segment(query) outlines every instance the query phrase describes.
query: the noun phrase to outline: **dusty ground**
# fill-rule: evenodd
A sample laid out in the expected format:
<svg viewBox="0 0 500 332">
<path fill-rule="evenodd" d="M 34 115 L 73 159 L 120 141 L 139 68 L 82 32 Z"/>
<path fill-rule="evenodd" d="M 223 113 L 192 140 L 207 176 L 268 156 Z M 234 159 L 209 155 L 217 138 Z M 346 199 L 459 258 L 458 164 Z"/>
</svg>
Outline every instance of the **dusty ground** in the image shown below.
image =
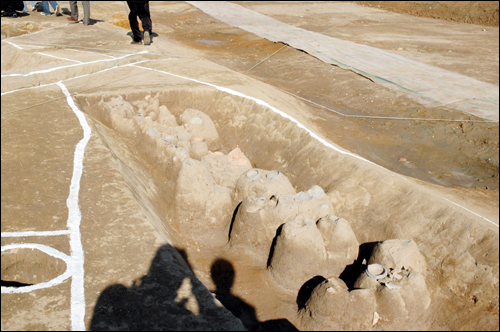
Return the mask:
<svg viewBox="0 0 500 332">
<path fill-rule="evenodd" d="M 492 26 L 499 26 L 499 4 L 491 1 L 463 1 L 459 2 L 453 1 L 373 1 L 356 1 L 355 3 L 403 14 L 407 14 L 415 16 L 449 20 L 462 23 L 467 23 Z"/>
<path fill-rule="evenodd" d="M 123 2 L 92 3 L 93 26 L 71 25 L 62 30 L 66 17 L 45 17 L 35 13 L 16 19 L 2 18 L 2 39 L 54 27 L 25 40 L 32 57 L 21 56 L 15 48 L 2 42 L 2 73 L 30 72 L 68 63 L 34 53 L 43 52 L 79 61 L 92 61 L 147 49 L 151 54 L 138 59 L 159 60 L 151 67 L 237 89 L 285 110 L 328 141 L 410 179 L 405 186 L 384 173 L 356 164 L 338 165 L 335 158 L 323 150 L 304 138 L 288 143 L 274 132 L 283 131 L 285 139 L 297 133 L 262 110 L 235 99 L 239 111 L 222 116 L 215 111 L 211 115 L 225 141 L 225 154 L 238 144 L 256 167 L 283 170 L 299 192 L 316 183 L 324 188 L 340 215 L 351 222 L 361 244 L 396 237 L 416 238 L 431 267 L 442 267 L 432 273 L 433 315 L 427 315 L 420 327 L 431 329 L 498 329 L 498 228 L 461 209 L 436 202 L 435 197 L 444 197 L 498 224 L 498 124 L 445 108 L 425 108 L 404 95 L 387 90 L 358 75 L 324 63 L 303 52 L 271 42 L 218 21 L 185 2 L 152 3 L 153 43 L 150 48 L 130 46 Z M 134 101 L 163 87 L 168 91 L 161 99 L 177 117 L 185 107 L 224 109 L 229 101 L 186 82 L 154 74 L 145 75 L 137 69 L 123 69 L 66 83 L 86 113 L 94 133 L 85 154 L 80 202 L 83 217 L 81 231 L 85 256 L 86 327 L 90 328 L 97 297 L 108 285 L 121 284 L 129 287 L 149 270 L 152 257 L 165 241 L 183 250 L 191 267 L 209 290 L 216 292 L 210 268 L 216 257 L 232 263 L 220 275 L 237 272 L 229 302 L 237 309 L 245 308 L 247 323 L 267 322 L 279 330 L 302 326 L 296 315 L 296 296 L 280 291 L 265 272 L 247 267 L 245 257 L 219 248 L 204 248 L 160 224 L 168 209 L 161 200 L 171 195 L 172 184 L 140 148 L 90 116 L 100 93 L 108 96 L 118 92 Z M 248 8 L 296 26 L 327 35 L 393 51 L 498 86 L 498 3 L 480 2 L 395 2 L 359 2 L 365 7 L 351 3 L 323 2 L 236 2 Z M 43 87 L 43 93 L 26 90 L 2 96 L 2 232 L 64 229 L 67 215 L 65 204 L 72 167 L 72 153 L 83 133 L 57 86 Z M 2 329 L 69 329 L 69 280 L 55 287 L 23 295 L 2 294 Z M 464 265 L 474 273 L 483 265 L 485 282 L 458 282 L 445 269 L 457 271 L 471 254 L 476 266 Z M 48 238 L 2 238 L 2 245 L 18 242 L 45 243 L 67 254 L 71 253 L 64 235 Z M 69 70 L 34 79 L 43 84 L 104 69 L 90 66 L 81 72 Z M 363 120 L 344 117 L 330 110 L 346 114 L 428 118 L 443 120 Z M 268 129 L 249 117 L 248 128 L 238 128 L 233 120 L 245 117 L 248 109 L 261 115 Z M 32 83 L 2 79 L 2 93 Z M 393 184 L 392 190 L 377 185 L 377 178 Z M 178 59 L 177 67 L 166 60 L 167 56 Z M 420 17 L 392 13 L 378 9 L 414 14 Z M 393 329 L 389 323 L 373 329 Z M 444 4 L 453 8 L 452 14 L 442 9 Z M 420 203 L 405 205 L 410 198 Z M 425 17 L 448 18 L 453 22 Z M 488 15 L 475 15 L 485 9 Z M 469 121 L 449 122 L 445 119 Z M 27 281 L 37 282 L 31 275 Z"/>
</svg>

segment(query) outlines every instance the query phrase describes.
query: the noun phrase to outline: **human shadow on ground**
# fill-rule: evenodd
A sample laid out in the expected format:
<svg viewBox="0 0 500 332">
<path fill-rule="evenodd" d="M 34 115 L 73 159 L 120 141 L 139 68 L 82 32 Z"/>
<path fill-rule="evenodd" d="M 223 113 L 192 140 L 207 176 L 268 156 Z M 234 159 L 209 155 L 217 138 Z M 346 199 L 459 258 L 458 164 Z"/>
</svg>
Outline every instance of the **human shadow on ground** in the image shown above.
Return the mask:
<svg viewBox="0 0 500 332">
<path fill-rule="evenodd" d="M 227 309 L 218 304 L 210 293 L 205 287 L 193 274 L 190 267 L 175 248 L 167 244 L 159 248 L 153 260 L 148 274 L 136 281 L 130 288 L 120 284 L 113 285 L 105 289 L 100 296 L 96 304 L 90 326 L 90 330 L 126 330 L 130 331 L 153 330 L 240 330 L 244 329 L 240 321 L 234 318 Z"/>
<path fill-rule="evenodd" d="M 211 271 L 211 277 L 216 287 L 215 295 L 217 299 L 238 318 L 239 318 L 249 331 L 298 331 L 297 328 L 286 319 L 269 320 L 264 322 L 261 322 L 257 319 L 254 307 L 250 305 L 240 298 L 231 293 L 231 289 L 234 283 L 235 273 L 234 269 L 231 263 L 223 259 L 218 259 L 212 264 Z"/>
<path fill-rule="evenodd" d="M 99 22 L 104 22 L 104 20 L 89 19 L 89 24 L 87 25 L 93 25 Z"/>
<path fill-rule="evenodd" d="M 151 43 L 153 43 L 153 38 L 160 36 L 157 33 L 153 32 L 152 31 L 150 35 L 151 39 Z M 132 41 L 133 39 L 133 33 L 134 32 L 131 31 L 127 32 L 127 35 L 131 37 Z M 144 38 L 144 31 L 141 31 L 141 38 Z"/>
</svg>

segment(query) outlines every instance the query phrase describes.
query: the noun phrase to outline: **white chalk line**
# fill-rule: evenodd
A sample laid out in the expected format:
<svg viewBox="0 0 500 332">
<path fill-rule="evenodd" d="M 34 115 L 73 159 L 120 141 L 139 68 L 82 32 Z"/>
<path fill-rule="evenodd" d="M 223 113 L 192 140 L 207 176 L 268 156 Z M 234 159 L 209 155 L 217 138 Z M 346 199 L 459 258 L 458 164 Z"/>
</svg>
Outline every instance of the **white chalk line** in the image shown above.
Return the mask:
<svg viewBox="0 0 500 332">
<path fill-rule="evenodd" d="M 9 41 L 3 40 L 1 41 L 4 42 L 5 42 L 17 48 L 22 50 L 23 49 L 22 47 L 15 44 Z"/>
<path fill-rule="evenodd" d="M 88 53 L 95 54 L 108 57 L 113 59 L 117 59 L 115 58 L 117 57 L 109 55 L 96 52 L 85 51 L 73 49 L 65 49 L 65 51 L 73 51 L 77 52 Z"/>
<path fill-rule="evenodd" d="M 213 87 L 219 90 L 235 95 L 252 100 L 259 104 L 269 108 L 275 112 L 295 123 L 298 127 L 305 130 L 313 137 L 319 141 L 324 145 L 339 152 L 356 158 L 380 167 L 385 170 L 387 169 L 375 163 L 356 155 L 339 149 L 311 131 L 294 118 L 272 106 L 259 99 L 245 95 L 236 91 L 209 83 L 167 72 L 135 65 L 138 63 L 146 62 L 154 60 L 144 60 L 136 63 L 123 65 L 110 68 L 94 73 L 83 75 L 69 79 L 74 79 L 118 68 L 125 66 L 131 66 L 143 69 L 146 69 L 170 75 Z M 477 215 L 491 223 L 496 224 L 488 219 L 471 211 L 473 213 Z M 470 212 L 470 210 L 456 203 L 452 202 L 454 204 Z M 21 90 L 22 89 L 1 93 L 4 94 Z M 409 181 L 404 177 L 396 173 L 394 173 L 403 179 Z M 98 60 L 93 62 L 108 61 L 110 60 Z M 136 53 L 137 54 L 148 52 L 146 51 Z M 55 68 L 61 68 L 60 66 Z"/>
<path fill-rule="evenodd" d="M 66 82 L 71 80 L 78 79 L 83 77 L 101 73 L 107 71 L 120 68 L 122 67 L 131 66 L 135 64 L 151 61 L 149 60 L 142 60 L 140 61 L 134 62 L 129 64 L 121 65 L 109 68 L 104 69 L 96 72 L 77 76 L 60 81 L 61 82 Z M 58 84 L 55 82 L 53 83 L 49 83 L 36 86 L 32 87 L 24 88 L 8 91 L 1 93 L 1 96 L 12 93 L 25 90 L 31 89 L 35 89 L 49 86 Z M 5 112 L 7 113 L 2 113 L 2 115 L 8 114 L 12 112 Z"/>
<path fill-rule="evenodd" d="M 473 214 L 482 218 L 491 223 L 497 227 L 499 227 L 499 225 L 488 219 L 466 208 L 444 197 L 442 197 L 443 199 L 456 205 L 464 209 Z"/>
<path fill-rule="evenodd" d="M 40 283 L 34 285 L 22 287 L 7 287 L 1 286 L 1 294 L 16 293 L 25 293 L 34 291 L 40 289 L 52 287 L 61 283 L 73 275 L 74 266 L 73 261 L 71 257 L 65 254 L 60 251 L 48 246 L 40 244 L 34 243 L 20 243 L 18 244 L 13 244 L 2 246 L 1 249 L 2 252 L 8 250 L 20 248 L 31 249 L 37 249 L 47 254 L 56 258 L 62 259 L 66 264 L 66 269 L 64 273 L 46 282 Z"/>
<path fill-rule="evenodd" d="M 384 169 L 383 167 L 359 156 L 346 151 L 341 150 L 314 133 L 297 120 L 284 112 L 278 109 L 259 99 L 252 97 L 231 89 L 219 86 L 187 77 L 155 69 L 144 67 L 138 66 L 134 64 L 130 66 L 134 67 L 150 70 L 173 76 L 181 78 L 205 85 L 213 87 L 218 90 L 226 92 L 233 95 L 252 100 L 258 104 L 271 109 L 276 113 L 289 120 L 296 124 L 299 128 L 303 129 L 307 132 L 314 138 L 321 142 L 322 144 L 343 154 L 348 155 L 380 167 Z"/>
<path fill-rule="evenodd" d="M 40 46 L 30 45 L 16 44 L 20 47 L 31 48 L 45 48 L 45 46 Z"/>
<path fill-rule="evenodd" d="M 1 233 L 1 237 L 20 237 L 41 236 L 53 236 L 66 235 L 70 234 L 70 230 L 59 230 L 55 231 L 32 231 L 12 232 L 3 232 Z"/>
<path fill-rule="evenodd" d="M 69 61 L 81 63 L 86 63 L 81 61 L 70 59 L 59 57 L 52 55 L 44 53 L 38 52 L 34 52 L 34 54 L 38 54 L 46 56 L 51 57 L 58 59 L 65 60 L 65 61 Z"/>
<path fill-rule="evenodd" d="M 181 78 L 216 88 L 218 90 L 226 92 L 230 94 L 238 96 L 255 101 L 258 104 L 269 108 L 278 114 L 294 123 L 300 128 L 304 129 L 310 136 L 314 138 L 320 142 L 325 146 L 334 150 L 342 154 L 348 155 L 361 160 L 377 166 L 394 174 L 408 181 L 406 178 L 401 175 L 391 171 L 375 163 L 361 157 L 357 155 L 344 151 L 343 151 L 311 131 L 297 120 L 296 119 L 261 100 L 244 94 L 234 90 L 228 88 L 222 87 L 206 82 L 201 81 L 191 78 L 163 71 L 135 65 L 131 65 L 131 66 L 150 70 L 162 73 Z M 486 218 L 464 207 L 441 196 L 440 197 L 482 218 L 498 227 L 498 225 Z"/>
<path fill-rule="evenodd" d="M 78 199 L 80 187 L 80 182 L 83 171 L 83 161 L 85 148 L 91 136 L 91 129 L 87 122 L 84 114 L 79 110 L 66 87 L 62 82 L 57 82 L 61 89 L 66 96 L 68 104 L 71 108 L 79 120 L 84 132 L 84 136 L 81 141 L 77 144 L 75 151 L 73 176 L 71 180 L 70 193 L 67 200 L 68 214 L 68 227 L 70 231 L 70 240 L 71 254 L 74 264 L 74 271 L 71 289 L 71 320 L 73 330 L 85 330 L 84 318 L 85 313 L 84 274 L 84 255 L 80 232 L 81 216 Z"/>
<path fill-rule="evenodd" d="M 92 64 L 100 62 L 103 62 L 119 60 L 130 56 L 147 53 L 149 51 L 141 51 L 141 52 L 130 54 L 120 57 L 118 57 L 114 59 L 108 59 L 98 60 L 87 62 L 69 65 L 51 68 L 49 69 L 42 70 L 31 72 L 27 74 L 15 74 L 1 75 L 1 77 L 20 77 L 18 76 L 26 77 L 31 76 L 37 74 L 42 74 L 52 72 L 61 69 Z"/>
<path fill-rule="evenodd" d="M 120 54 L 129 54 L 129 55 L 133 54 L 133 53 L 121 51 L 117 49 L 111 49 L 92 47 L 87 47 L 74 45 L 45 43 L 41 43 L 29 41 L 23 41 L 23 43 L 27 43 L 29 45 L 22 45 L 25 46 L 29 47 L 38 46 L 44 47 L 51 46 L 55 46 L 64 47 L 64 50 L 73 50 L 76 48 L 80 49 L 84 49 L 97 50 L 114 52 Z M 148 52 L 152 54 L 156 54 L 158 53 Z M 108 55 L 107 55 L 109 57 L 113 57 Z M 192 58 L 190 57 L 185 57 L 188 58 Z"/>
<path fill-rule="evenodd" d="M 8 40 L 25 37 L 27 36 L 31 36 L 38 33 L 45 32 L 50 30 L 67 26 L 69 26 L 69 22 L 65 24 L 60 26 L 50 27 L 52 28 L 43 29 L 38 31 L 32 32 L 25 34 L 17 36 L 10 37 L 2 40 L 0 41 L 4 42 L 8 42 Z"/>
<path fill-rule="evenodd" d="M 87 122 L 83 113 L 78 109 L 69 92 L 62 82 L 57 82 L 56 84 L 60 87 L 67 99 L 68 104 L 79 120 L 84 132 L 84 136 L 76 145 L 74 157 L 73 175 L 71 180 L 69 197 L 66 202 L 68 209 L 68 216 L 67 223 L 69 230 L 52 231 L 38 232 L 34 231 L 20 232 L 2 232 L 2 237 L 41 236 L 48 236 L 69 234 L 70 238 L 71 258 L 55 249 L 39 244 L 13 244 L 2 247 L 2 251 L 14 248 L 33 248 L 41 250 L 52 256 L 63 259 L 67 265 L 66 271 L 61 275 L 47 282 L 25 287 L 1 287 L 1 293 L 24 293 L 43 288 L 51 287 L 59 284 L 70 276 L 72 277 L 71 290 L 71 321 L 73 330 L 85 330 L 84 318 L 85 314 L 84 273 L 84 255 L 80 232 L 81 216 L 78 200 L 80 186 L 80 182 L 83 171 L 83 160 L 85 148 L 91 136 L 91 129 Z"/>
<path fill-rule="evenodd" d="M 84 257 L 80 231 L 81 214 L 78 204 L 78 195 L 83 167 L 83 158 L 84 150 L 90 138 L 91 131 L 82 112 L 76 106 L 68 90 L 61 82 L 47 84 L 42 86 L 58 84 L 66 96 L 68 103 L 77 116 L 84 130 L 84 138 L 79 142 L 75 151 L 73 178 L 71 182 L 70 197 L 68 197 L 67 204 L 70 211 L 68 218 L 69 231 L 27 232 L 4 232 L 1 236 L 44 236 L 70 234 L 71 238 L 70 242 L 72 253 L 72 258 L 65 273 L 49 282 L 26 287 L 17 288 L 22 291 L 12 291 L 16 288 L 8 287 L 2 287 L 2 292 L 26 292 L 36 289 L 50 287 L 67 279 L 69 275 L 73 276 L 71 299 L 71 318 L 73 330 L 85 330 L 84 320 L 85 312 L 84 279 L 83 281 L 84 271 L 83 267 Z M 367 162 L 385 169 L 381 166 L 354 154 L 339 149 L 311 131 L 294 118 L 263 101 L 228 88 L 222 87 L 209 83 L 159 70 L 139 66 L 135 64 L 150 61 L 146 60 L 139 62 L 113 67 L 94 73 L 83 75 L 65 80 L 76 79 L 114 69 L 129 66 L 155 71 L 206 85 L 231 94 L 252 100 L 258 104 L 269 108 L 283 117 L 288 119 L 307 132 L 325 146 L 339 152 Z M 466 210 L 498 227 L 498 225 L 486 218 L 454 202 L 442 197 L 447 201 Z M 11 248 L 23 246 L 21 243 L 2 247 L 2 251 Z M 44 250 L 55 257 L 64 257 L 56 253 L 54 248 L 47 247 L 55 251 Z M 42 250 L 43 245 L 35 244 L 25 244 L 25 248 L 29 246 Z M 98 60 L 88 63 L 93 63 L 110 60 Z M 9 93 L 25 89 L 18 89 L 1 94 Z M 134 53 L 140 54 L 145 52 Z M 18 46 L 10 42 L 14 46 Z M 29 88 L 37 88 L 41 86 Z"/>
</svg>

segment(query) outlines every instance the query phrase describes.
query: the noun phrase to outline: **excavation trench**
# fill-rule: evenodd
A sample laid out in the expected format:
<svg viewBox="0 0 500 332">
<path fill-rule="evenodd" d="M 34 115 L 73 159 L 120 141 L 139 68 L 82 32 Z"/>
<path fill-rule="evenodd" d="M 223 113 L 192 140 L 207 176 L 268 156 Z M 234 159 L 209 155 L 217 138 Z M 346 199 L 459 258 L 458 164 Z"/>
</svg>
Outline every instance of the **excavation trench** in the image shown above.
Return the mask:
<svg viewBox="0 0 500 332">
<path fill-rule="evenodd" d="M 498 321 L 498 230 L 418 184 L 320 140 L 292 120 L 279 114 L 273 109 L 254 100 L 207 87 L 189 87 L 121 93 L 80 94 L 76 98 L 79 105 L 87 114 L 95 134 L 99 136 L 115 157 L 122 175 L 143 212 L 168 243 L 178 248 L 202 283 L 251 330 L 260 328 L 289 330 L 294 329 L 435 329 L 494 328 Z"/>
</svg>

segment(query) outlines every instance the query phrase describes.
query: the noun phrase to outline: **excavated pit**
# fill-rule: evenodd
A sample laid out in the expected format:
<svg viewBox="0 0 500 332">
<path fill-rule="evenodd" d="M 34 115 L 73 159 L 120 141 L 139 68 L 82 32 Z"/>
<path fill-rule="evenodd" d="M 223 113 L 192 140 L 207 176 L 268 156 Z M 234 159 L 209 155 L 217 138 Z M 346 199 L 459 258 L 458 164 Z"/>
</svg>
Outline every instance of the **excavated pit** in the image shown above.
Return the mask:
<svg viewBox="0 0 500 332">
<path fill-rule="evenodd" d="M 211 88 L 193 88 L 138 91 L 132 93 L 80 94 L 75 98 L 90 119 L 93 129 L 115 156 L 122 174 L 143 212 L 169 243 L 179 248 L 200 281 L 249 329 L 307 330 L 370 329 L 386 330 L 403 329 L 453 329 L 482 326 L 488 328 L 498 323 L 498 236 L 465 213 L 426 189 L 378 166 L 324 145 L 290 120 L 251 100 Z"/>
<path fill-rule="evenodd" d="M 47 282 L 62 274 L 66 269 L 66 263 L 62 260 L 37 249 L 19 248 L 14 248 L 3 251 L 1 257 L 1 274 L 2 286 L 15 287 L 25 287 Z"/>
</svg>

